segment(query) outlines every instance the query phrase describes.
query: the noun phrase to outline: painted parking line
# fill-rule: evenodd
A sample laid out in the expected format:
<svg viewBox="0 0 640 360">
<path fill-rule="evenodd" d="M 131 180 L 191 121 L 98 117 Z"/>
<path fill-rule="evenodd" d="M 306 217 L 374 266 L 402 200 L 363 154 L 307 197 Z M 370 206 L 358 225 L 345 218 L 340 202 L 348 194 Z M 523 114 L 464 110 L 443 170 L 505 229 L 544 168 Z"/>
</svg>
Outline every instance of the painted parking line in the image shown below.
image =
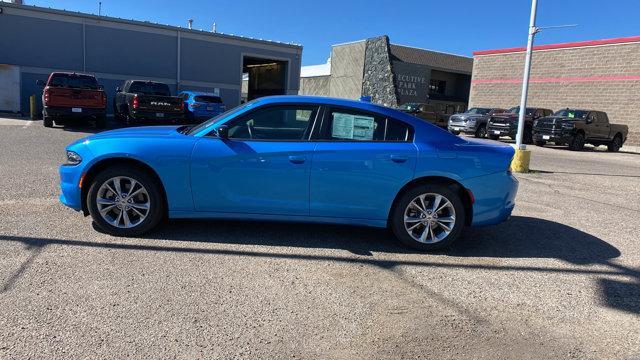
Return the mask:
<svg viewBox="0 0 640 360">
<path fill-rule="evenodd" d="M 0 126 L 21 126 L 25 127 L 30 126 L 36 121 L 28 120 L 16 119 L 4 118 L 0 118 Z"/>
</svg>

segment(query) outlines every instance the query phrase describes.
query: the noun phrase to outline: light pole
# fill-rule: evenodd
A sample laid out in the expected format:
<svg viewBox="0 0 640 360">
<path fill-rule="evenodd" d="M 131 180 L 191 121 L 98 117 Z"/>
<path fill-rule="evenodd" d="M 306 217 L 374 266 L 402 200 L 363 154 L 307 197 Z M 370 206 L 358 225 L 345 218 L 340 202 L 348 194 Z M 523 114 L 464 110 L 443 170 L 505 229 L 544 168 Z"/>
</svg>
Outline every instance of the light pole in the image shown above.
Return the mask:
<svg viewBox="0 0 640 360">
<path fill-rule="evenodd" d="M 518 127 L 516 137 L 516 149 L 513 160 L 512 159 L 511 169 L 516 172 L 529 172 L 530 156 L 530 152 L 522 142 L 526 111 L 527 98 L 532 55 L 534 36 L 539 30 L 535 25 L 537 6 L 537 0 L 532 0 L 532 2 L 528 40 L 525 58 L 525 65 L 523 77 L 522 89 L 518 121 Z"/>
<path fill-rule="evenodd" d="M 539 30 L 535 25 L 537 9 L 537 0 L 532 0 L 532 2 L 528 40 L 525 58 L 525 64 L 523 78 L 522 90 L 520 104 L 518 123 L 518 128 L 516 138 L 516 147 L 520 150 L 525 150 L 526 146 L 522 142 L 524 127 L 529 81 L 534 37 Z"/>
</svg>

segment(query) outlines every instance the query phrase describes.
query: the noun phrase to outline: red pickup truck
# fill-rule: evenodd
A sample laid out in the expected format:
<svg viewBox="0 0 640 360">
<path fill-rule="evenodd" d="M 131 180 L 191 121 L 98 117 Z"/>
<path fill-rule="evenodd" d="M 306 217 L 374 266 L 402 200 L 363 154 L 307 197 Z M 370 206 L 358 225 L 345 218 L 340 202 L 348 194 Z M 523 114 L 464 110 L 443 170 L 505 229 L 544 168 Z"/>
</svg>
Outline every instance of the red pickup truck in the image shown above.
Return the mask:
<svg viewBox="0 0 640 360">
<path fill-rule="evenodd" d="M 46 82 L 38 81 L 38 85 L 44 85 L 42 98 L 43 108 L 43 123 L 45 127 L 51 127 L 55 124 L 64 125 L 72 121 L 82 120 L 85 121 L 93 121 L 96 128 L 102 128 L 106 127 L 106 111 L 107 97 L 102 87 L 93 75 L 61 72 L 53 72 Z"/>
</svg>

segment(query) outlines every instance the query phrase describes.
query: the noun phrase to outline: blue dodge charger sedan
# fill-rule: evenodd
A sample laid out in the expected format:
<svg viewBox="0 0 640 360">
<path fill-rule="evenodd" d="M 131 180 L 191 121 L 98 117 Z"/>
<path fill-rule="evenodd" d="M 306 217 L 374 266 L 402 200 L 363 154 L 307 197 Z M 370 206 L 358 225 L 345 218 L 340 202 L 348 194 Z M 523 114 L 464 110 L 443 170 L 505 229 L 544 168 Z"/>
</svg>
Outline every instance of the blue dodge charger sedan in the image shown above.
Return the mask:
<svg viewBox="0 0 640 360">
<path fill-rule="evenodd" d="M 67 163 L 60 167 L 62 203 L 93 218 L 98 227 L 107 233 L 118 236 L 135 236 L 151 230 L 164 218 L 207 218 L 288 221 L 346 224 L 390 228 L 402 243 L 423 250 L 439 249 L 455 241 L 466 226 L 491 225 L 507 220 L 513 210 L 518 184 L 509 169 L 514 150 L 509 146 L 488 140 L 469 140 L 458 137 L 408 114 L 372 103 L 330 98 L 298 96 L 277 96 L 258 99 L 232 109 L 196 126 L 127 128 L 104 132 L 76 141 L 67 147 Z"/>
</svg>

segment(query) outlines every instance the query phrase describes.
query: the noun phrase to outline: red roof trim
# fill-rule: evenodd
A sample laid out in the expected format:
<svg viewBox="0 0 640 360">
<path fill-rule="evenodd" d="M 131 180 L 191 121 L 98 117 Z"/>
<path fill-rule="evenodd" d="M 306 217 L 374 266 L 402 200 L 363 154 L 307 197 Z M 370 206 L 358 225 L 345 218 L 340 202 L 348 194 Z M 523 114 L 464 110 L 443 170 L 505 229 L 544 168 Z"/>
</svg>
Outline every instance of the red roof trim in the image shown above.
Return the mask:
<svg viewBox="0 0 640 360">
<path fill-rule="evenodd" d="M 563 43 L 553 44 L 534 46 L 534 50 L 543 50 L 558 49 L 591 46 L 603 45 L 618 44 L 640 42 L 640 36 L 634 36 L 630 37 L 625 37 L 608 39 Z M 525 51 L 526 47 L 516 47 L 512 48 L 476 51 L 472 53 L 475 56 L 519 52 Z"/>
</svg>

